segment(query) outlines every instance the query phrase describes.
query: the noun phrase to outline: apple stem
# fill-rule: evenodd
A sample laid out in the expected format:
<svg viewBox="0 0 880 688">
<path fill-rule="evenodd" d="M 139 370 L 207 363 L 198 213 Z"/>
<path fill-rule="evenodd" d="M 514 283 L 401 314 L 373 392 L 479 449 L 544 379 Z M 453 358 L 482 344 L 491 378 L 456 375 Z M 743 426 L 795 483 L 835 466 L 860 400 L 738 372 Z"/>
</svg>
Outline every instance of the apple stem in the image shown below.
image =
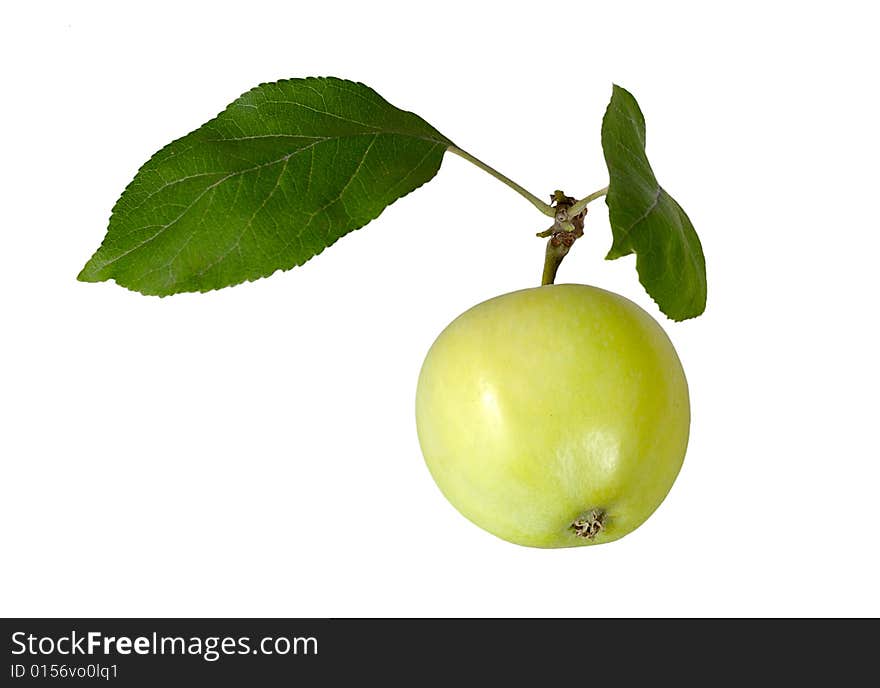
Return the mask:
<svg viewBox="0 0 880 688">
<path fill-rule="evenodd" d="M 554 223 L 548 230 L 538 233 L 538 237 L 549 237 L 546 248 L 544 267 L 542 278 L 542 285 L 549 285 L 554 283 L 559 266 L 577 239 L 584 235 L 584 219 L 587 213 L 586 203 L 576 214 L 571 213 L 571 208 L 578 202 L 572 197 L 567 196 L 560 190 L 556 190 L 552 196 L 554 213 Z"/>
</svg>

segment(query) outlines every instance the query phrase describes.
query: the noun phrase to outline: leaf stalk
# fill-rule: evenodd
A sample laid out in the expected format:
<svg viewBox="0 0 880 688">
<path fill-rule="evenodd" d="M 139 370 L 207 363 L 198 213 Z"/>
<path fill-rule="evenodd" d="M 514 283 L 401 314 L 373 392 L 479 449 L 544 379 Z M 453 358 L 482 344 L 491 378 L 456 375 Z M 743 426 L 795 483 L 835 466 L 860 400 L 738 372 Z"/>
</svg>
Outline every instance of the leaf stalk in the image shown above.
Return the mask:
<svg viewBox="0 0 880 688">
<path fill-rule="evenodd" d="M 448 151 L 457 155 L 473 164 L 494 177 L 521 195 L 545 215 L 554 217 L 555 213 L 555 209 L 517 183 L 507 177 L 469 153 L 455 146 L 449 146 Z"/>
<path fill-rule="evenodd" d="M 610 187 L 606 186 L 596 191 L 577 201 L 569 208 L 568 212 L 571 217 L 576 216 L 586 208 L 588 204 L 597 199 L 606 195 Z"/>
</svg>

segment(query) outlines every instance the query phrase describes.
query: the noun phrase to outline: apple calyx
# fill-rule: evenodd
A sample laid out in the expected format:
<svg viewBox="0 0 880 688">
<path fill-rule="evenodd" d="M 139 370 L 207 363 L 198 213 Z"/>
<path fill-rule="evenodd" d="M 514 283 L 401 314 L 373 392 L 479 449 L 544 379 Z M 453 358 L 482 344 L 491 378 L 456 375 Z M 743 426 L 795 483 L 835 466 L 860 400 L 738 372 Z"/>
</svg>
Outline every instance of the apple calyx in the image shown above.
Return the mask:
<svg viewBox="0 0 880 688">
<path fill-rule="evenodd" d="M 594 539 L 598 533 L 604 529 L 607 516 L 605 510 L 601 509 L 592 509 L 575 519 L 568 528 L 578 537 L 590 540 Z"/>
</svg>

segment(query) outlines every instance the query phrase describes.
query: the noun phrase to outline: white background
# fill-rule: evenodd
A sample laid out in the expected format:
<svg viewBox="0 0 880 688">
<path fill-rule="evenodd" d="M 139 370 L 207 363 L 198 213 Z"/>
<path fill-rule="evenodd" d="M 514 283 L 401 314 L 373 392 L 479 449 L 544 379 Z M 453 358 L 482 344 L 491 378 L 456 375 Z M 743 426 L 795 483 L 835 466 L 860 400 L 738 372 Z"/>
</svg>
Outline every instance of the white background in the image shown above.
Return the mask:
<svg viewBox="0 0 880 688">
<path fill-rule="evenodd" d="M 870 3 L 569 3 L 253 2 L 21 3 L 2 9 L 2 324 L 0 461 L 0 614 L 118 616 L 555 616 L 878 615 L 878 286 L 878 22 Z M 542 196 L 559 187 L 581 196 L 607 183 L 598 129 L 614 81 L 634 92 L 646 116 L 649 154 L 660 182 L 685 206 L 705 245 L 710 289 L 706 315 L 680 325 L 664 320 L 638 283 L 633 258 L 603 261 L 611 240 L 604 203 L 592 205 L 586 235 L 560 270 L 559 281 L 587 281 L 625 294 L 662 320 L 685 365 L 692 392 L 692 438 L 682 472 L 665 503 L 640 530 L 609 546 L 546 551 L 507 544 L 470 524 L 445 501 L 425 468 L 417 443 L 413 406 L 417 372 L 433 338 L 461 311 L 491 296 L 535 284 L 540 277 L 545 219 L 513 192 L 460 159 L 448 155 L 436 179 L 303 267 L 256 283 L 203 295 L 149 298 L 109 284 L 81 284 L 74 277 L 104 236 L 110 208 L 135 171 L 154 151 L 209 119 L 242 92 L 263 81 L 306 75 L 336 75 L 366 82 L 397 106 L 417 112 L 462 146 Z"/>
</svg>

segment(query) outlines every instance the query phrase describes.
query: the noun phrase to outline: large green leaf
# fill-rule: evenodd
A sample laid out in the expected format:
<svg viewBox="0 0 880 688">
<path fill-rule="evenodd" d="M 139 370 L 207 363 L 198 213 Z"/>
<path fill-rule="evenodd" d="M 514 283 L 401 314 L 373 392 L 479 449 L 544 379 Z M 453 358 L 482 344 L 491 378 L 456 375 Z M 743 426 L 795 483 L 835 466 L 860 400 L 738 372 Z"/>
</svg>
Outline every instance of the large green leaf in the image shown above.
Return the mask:
<svg viewBox="0 0 880 688">
<path fill-rule="evenodd" d="M 437 172 L 450 141 L 420 117 L 394 107 L 363 84 L 332 78 L 303 78 L 264 84 L 242 95 L 214 119 L 158 152 L 143 166 L 115 204 L 104 242 L 80 273 L 79 280 L 93 282 L 113 279 L 122 286 L 148 294 L 165 295 L 188 291 L 207 291 L 259 278 L 304 263 L 343 236 L 376 218 L 386 206 L 430 180 Z"/>
<path fill-rule="evenodd" d="M 609 188 L 606 198 L 613 235 L 613 243 L 606 259 L 615 259 L 635 252 L 640 281 L 664 314 L 674 320 L 683 320 L 700 315 L 705 310 L 707 291 L 705 261 L 700 241 L 687 215 L 674 199 L 659 185 L 645 154 L 645 121 L 637 102 L 627 90 L 615 85 L 602 125 L 602 144 L 610 178 Z"/>
</svg>

